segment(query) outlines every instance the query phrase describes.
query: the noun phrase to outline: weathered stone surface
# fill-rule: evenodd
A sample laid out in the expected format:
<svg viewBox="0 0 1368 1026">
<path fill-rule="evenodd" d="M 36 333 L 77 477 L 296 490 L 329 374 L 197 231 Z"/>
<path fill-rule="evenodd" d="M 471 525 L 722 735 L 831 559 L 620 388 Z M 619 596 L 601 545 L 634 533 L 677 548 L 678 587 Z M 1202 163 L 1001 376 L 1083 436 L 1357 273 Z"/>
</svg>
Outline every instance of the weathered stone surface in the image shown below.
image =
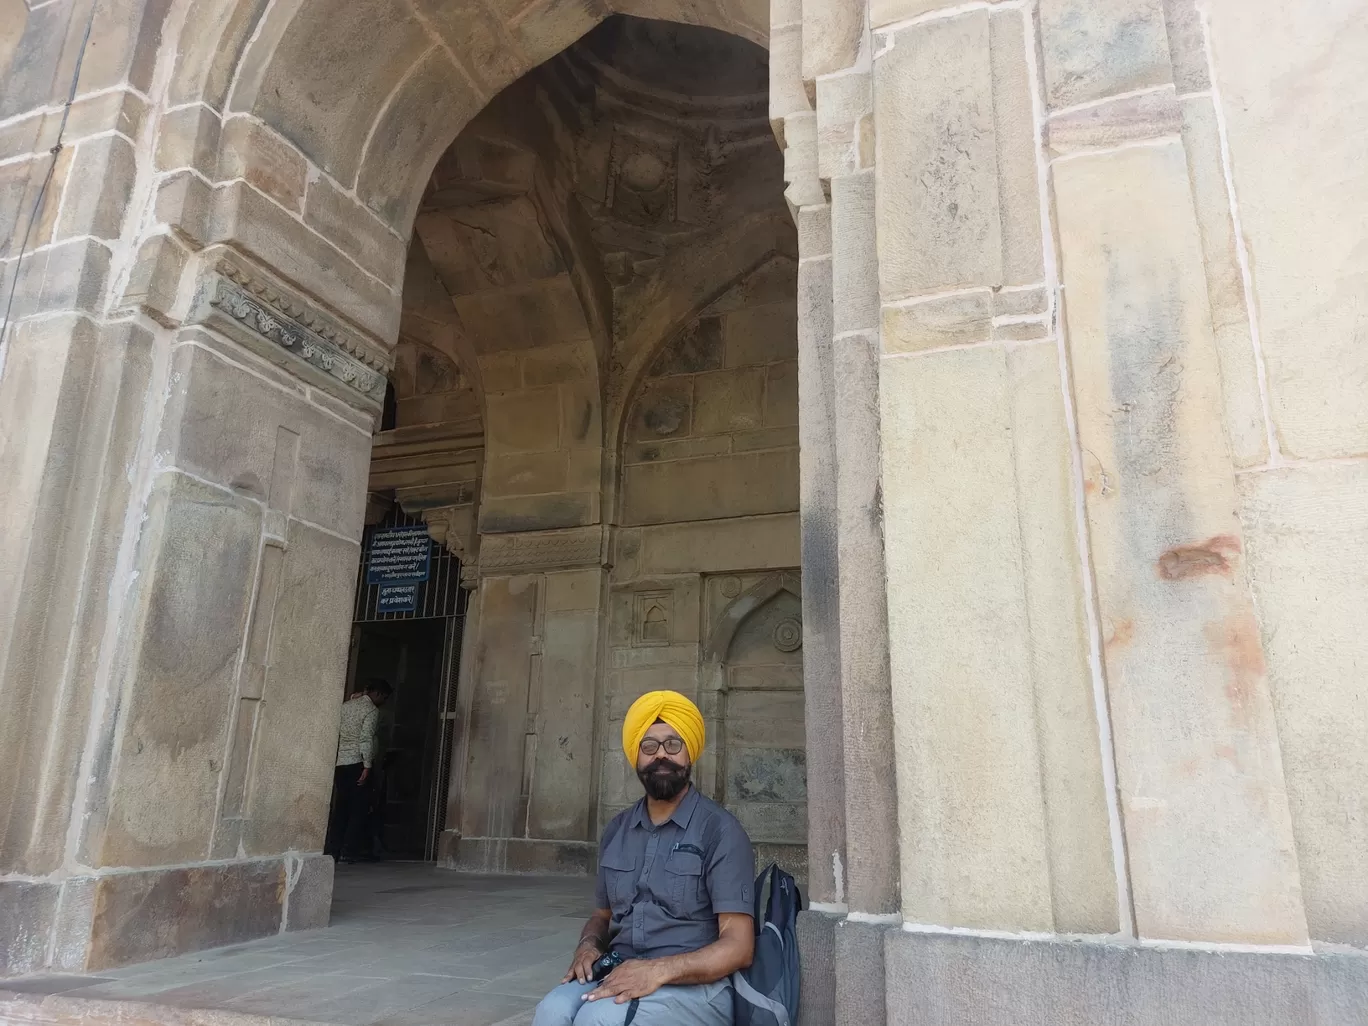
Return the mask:
<svg viewBox="0 0 1368 1026">
<path fill-rule="evenodd" d="M 323 846 L 332 787 L 331 763 L 336 753 L 338 717 L 346 671 L 349 612 L 353 602 L 359 556 L 358 545 L 291 520 L 287 527 L 287 539 L 271 631 L 271 641 L 256 728 L 247 813 L 242 842 L 246 854 L 272 854 L 287 850 L 319 851 Z"/>
<path fill-rule="evenodd" d="M 904 1026 L 928 1021 L 951 1026 L 1045 1026 L 1062 1022 L 1113 1024 L 1181 1023 L 1208 1026 L 1346 1026 L 1358 1022 L 1368 997 L 1368 961 L 1356 954 L 1301 955 L 1170 950 L 1087 943 L 1020 941 L 897 932 L 889 932 L 886 941 L 889 1021 Z M 984 994 L 1010 995 L 1010 1000 L 985 1001 Z"/>
<path fill-rule="evenodd" d="M 876 237 L 875 176 L 871 170 L 860 173 L 840 176 L 832 180 L 833 336 L 839 336 L 856 330 L 867 330 L 879 324 L 879 282 Z"/>
<path fill-rule="evenodd" d="M 987 341 L 992 337 L 993 293 L 987 289 L 978 289 L 941 298 L 933 298 L 916 302 L 884 305 L 882 312 L 882 340 L 885 353 L 909 353 L 924 350 Z"/>
<path fill-rule="evenodd" d="M 142 634 L 129 675 L 129 694 L 118 744 L 107 772 L 117 772 L 118 787 L 110 792 L 103 824 L 93 824 L 87 842 L 88 857 L 104 867 L 184 863 L 206 857 L 218 788 L 236 657 L 242 643 L 256 562 L 262 511 L 256 503 L 172 471 L 157 477 L 142 534 L 136 612 L 131 620 Z M 126 957 L 121 947 L 92 951 L 92 961 L 105 966 L 152 956 L 144 941 L 132 942 Z M 116 918 L 105 917 L 104 930 L 122 930 Z"/>
<path fill-rule="evenodd" d="M 788 281 L 790 295 L 783 304 L 750 306 L 724 318 L 726 365 L 731 368 L 793 359 L 796 349 L 797 326 L 795 309 L 792 300 L 793 280 Z"/>
<path fill-rule="evenodd" d="M 798 454 L 791 450 L 774 451 L 630 466 L 624 470 L 624 500 L 623 515 L 625 524 L 653 524 L 792 511 L 798 508 L 797 481 Z"/>
<path fill-rule="evenodd" d="M 324 928 L 329 924 L 333 889 L 334 865 L 331 856 L 315 855 L 302 858 L 287 856 L 288 891 L 283 916 L 283 929 L 287 931 Z"/>
<path fill-rule="evenodd" d="M 694 380 L 695 405 L 694 430 L 700 433 L 712 434 L 761 427 L 765 389 L 765 371 L 757 369 L 749 369 L 739 372 L 723 372 L 699 375 Z"/>
<path fill-rule="evenodd" d="M 1048 120 L 1046 139 L 1051 154 L 1060 155 L 1084 149 L 1102 149 L 1167 135 L 1177 134 L 1183 125 L 1183 109 L 1172 90 L 1160 89 L 1135 96 L 1128 96 L 1060 114 Z"/>
<path fill-rule="evenodd" d="M 697 523 L 685 523 L 642 528 L 635 536 L 624 533 L 624 542 L 633 537 L 637 553 L 633 558 L 642 573 L 721 572 L 743 566 L 780 568 L 798 565 L 798 525 L 796 513 Z"/>
<path fill-rule="evenodd" d="M 174 224 L 180 232 L 198 246 L 206 245 L 209 233 L 209 217 L 213 200 L 211 186 L 190 171 L 169 175 L 158 183 L 154 204 L 155 215 L 158 221 L 165 224 Z"/>
<path fill-rule="evenodd" d="M 360 538 L 369 452 L 368 437 L 304 401 L 223 358 L 233 354 L 231 345 L 221 356 L 196 344 L 177 346 L 174 359 L 179 378 L 171 393 L 171 413 L 164 428 L 163 444 L 169 463 L 262 502 L 272 499 L 272 506 L 347 537 Z M 282 459 L 290 462 L 290 477 L 281 483 L 282 497 L 269 496 L 274 474 Z"/>
<path fill-rule="evenodd" d="M 1022 11 L 1009 10 L 993 13 L 990 20 L 990 56 L 995 144 L 1002 245 L 1001 270 L 995 285 L 1023 285 L 1041 281 L 1044 277 L 1041 204 L 1036 163 L 1036 140 L 1033 128 L 1034 116 L 1026 57 L 1026 24 Z"/>
<path fill-rule="evenodd" d="M 63 98 L 70 85 L 76 56 L 68 35 L 74 31 L 70 8 L 59 4 L 44 5 L 32 10 L 26 3 L 7 3 L 4 27 L 0 32 L 0 63 L 6 88 L 0 94 L 0 119 L 7 119 Z"/>
<path fill-rule="evenodd" d="M 878 231 L 878 259 L 881 298 L 886 301 L 983 284 L 997 284 L 1001 278 L 1003 234 L 998 183 L 989 14 L 980 11 L 949 19 L 914 25 L 889 34 L 875 65 L 876 169 L 876 217 L 883 230 Z"/>
<path fill-rule="evenodd" d="M 27 251 L 51 243 L 62 196 L 75 152 L 74 148 L 58 154 L 55 165 L 51 157 L 36 155 L 27 160 L 17 160 L 0 167 L 0 258 L 12 259 L 17 257 L 27 235 Z M 38 193 L 50 165 L 52 168 L 52 180 L 40 203 Z"/>
<path fill-rule="evenodd" d="M 879 348 L 876 335 L 850 335 L 833 342 L 834 436 L 838 546 L 841 666 L 839 702 L 842 725 L 842 763 L 846 832 L 859 843 L 846 843 L 844 897 L 849 909 L 882 915 L 897 912 L 900 872 L 895 778 L 886 771 L 893 738 L 885 577 L 879 408 Z"/>
<path fill-rule="evenodd" d="M 568 276 L 562 276 L 546 286 L 522 285 L 457 298 L 455 305 L 461 319 L 480 344 L 482 350 L 531 349 L 547 338 L 565 341 L 590 338 L 590 332 L 584 310 Z"/>
<path fill-rule="evenodd" d="M 1040 31 L 1047 106 L 1062 108 L 1137 89 L 1162 85 L 1174 81 L 1168 39 L 1165 29 L 1165 0 L 1043 0 L 1040 6 Z"/>
<path fill-rule="evenodd" d="M 0 342 L 0 579 L 0 724 L 2 857 L 5 941 L 60 968 L 155 955 L 326 920 L 329 862 L 318 857 L 361 509 L 421 511 L 479 591 L 466 621 L 447 841 L 451 864 L 504 871 L 587 871 L 602 821 L 640 792 L 613 739 L 631 697 L 667 685 L 697 696 L 715 742 L 696 770 L 700 785 L 737 800 L 762 857 L 799 869 L 824 904 L 990 929 L 1109 933 L 1137 922 L 1142 940 L 1365 943 L 1361 748 L 1360 458 L 1368 449 L 1359 336 L 1363 32 L 1354 2 L 1152 0 L 959 5 L 877 0 L 862 43 L 860 10 L 817 0 L 631 0 L 617 9 L 664 22 L 615 21 L 491 102 L 504 83 L 570 44 L 610 12 L 600 0 L 364 0 L 100 2 L 90 29 L 74 4 L 0 0 L 0 301 L 17 284 L 10 336 Z M 911 997 L 881 954 L 910 935 L 862 925 L 831 976 L 831 1018 L 1120 1022 L 1346 1019 L 1363 1001 L 1325 983 L 1327 962 L 1168 960 L 1169 952 L 1031 948 L 1035 977 L 957 948 L 954 974 L 918 963 Z M 219 266 L 221 242 L 282 291 L 259 316 L 326 317 L 400 353 L 375 478 L 364 480 L 376 410 L 325 393 L 333 349 L 257 351 L 241 318 L 180 327 L 202 267 Z M 64 880 L 55 926 L 39 892 L 70 859 L 120 872 Z M 11 258 L 66 125 L 21 271 Z M 773 45 L 764 53 L 678 24 L 715 25 Z M 906 671 L 894 713 L 883 663 L 891 649 Z M 905 625 L 883 640 L 878 604 L 892 601 Z M 898 434 L 880 456 L 878 392 Z M 895 561 L 877 558 L 885 511 Z M 1043 259 L 1053 218 L 1063 252 Z M 417 206 L 421 244 L 403 252 Z"/>
<path fill-rule="evenodd" d="M 0 720 L 0 741 L 10 752 L 11 773 L 0 779 L 0 817 L 6 824 L 3 843 L 6 871 L 37 875 L 55 870 L 62 862 L 81 777 L 78 767 L 86 746 L 103 633 L 132 483 L 127 471 L 140 445 L 145 398 L 152 369 L 150 333 L 131 325 L 98 327 L 84 318 L 52 317 L 19 325 L 9 337 L 4 378 L 0 383 L 0 408 L 17 419 L 0 429 L 0 462 L 10 496 L 0 530 L 10 588 L 0 591 L 0 660 L 5 668 L 3 688 L 9 713 Z"/>
<path fill-rule="evenodd" d="M 857 1026 L 864 1023 L 880 1026 L 891 1021 L 898 1022 L 897 1009 L 890 1020 L 885 983 L 885 938 L 889 931 L 889 926 L 846 920 L 836 923 L 835 938 L 835 956 L 837 969 L 835 983 L 835 1026 Z"/>
<path fill-rule="evenodd" d="M 402 281 L 406 255 L 405 243 L 369 211 L 345 195 L 327 178 L 320 177 L 310 183 L 304 209 L 304 220 L 372 273 L 386 281 Z"/>
<path fill-rule="evenodd" d="M 0 882 L 0 976 L 19 975 L 40 970 L 47 962 L 50 931 L 56 914 L 61 885 L 47 882 L 37 883 L 13 880 Z"/>
<path fill-rule="evenodd" d="M 380 0 L 362 0 L 341 11 L 323 0 L 305 0 L 292 15 L 278 41 L 262 39 L 245 51 L 239 82 L 231 101 L 232 110 L 255 113 L 300 148 L 308 157 L 347 186 L 355 183 L 365 141 L 386 103 L 400 70 L 413 69 L 435 45 L 416 19 Z M 357 68 L 371 68 L 371 54 L 383 54 L 394 73 L 357 75 Z"/>
<path fill-rule="evenodd" d="M 835 946 L 835 934 L 840 918 L 837 914 L 805 910 L 798 915 L 797 931 L 801 976 L 800 985 L 798 1026 L 833 1026 L 835 1018 L 836 967 Z"/>
<path fill-rule="evenodd" d="M 525 56 L 527 67 L 532 67 L 560 52 L 585 34 L 609 13 L 606 6 L 597 0 L 536 0 L 521 11 L 513 21 L 510 30 L 518 47 Z"/>
<path fill-rule="evenodd" d="M 599 613 L 596 588 L 590 587 L 593 577 L 602 578 L 601 570 L 546 574 L 540 667 L 541 679 L 533 684 L 540 690 L 534 711 L 538 728 L 527 814 L 527 834 L 534 837 L 575 841 L 589 836 L 592 828 L 589 819 L 595 782 L 588 768 L 592 763 L 598 684 Z M 567 587 L 580 592 L 579 598 L 566 601 Z M 582 609 L 552 609 L 554 596 L 554 606 L 575 605 Z"/>
<path fill-rule="evenodd" d="M 111 249 L 94 238 L 78 237 L 27 255 L 17 270 L 16 282 L 14 261 L 0 265 L 0 285 L 8 301 L 13 292 L 11 324 L 33 313 L 81 312 L 96 313 L 101 309 L 109 277 Z"/>
<path fill-rule="evenodd" d="M 1359 946 L 1368 945 L 1368 812 L 1368 707 L 1361 684 L 1368 661 L 1368 580 L 1361 571 L 1368 537 L 1368 466 L 1360 463 L 1281 469 L 1240 476 L 1241 516 L 1246 532 L 1250 575 L 1257 604 L 1297 845 L 1298 862 L 1310 936 L 1315 939 Z"/>
<path fill-rule="evenodd" d="M 1346 186 L 1368 159 L 1368 139 L 1353 127 L 1368 117 L 1368 99 L 1357 76 L 1368 48 L 1368 27 L 1349 3 L 1313 8 L 1261 0 L 1255 5 L 1234 5 L 1223 0 L 1210 7 L 1213 58 L 1228 126 L 1232 175 L 1257 299 L 1259 332 L 1268 375 L 1269 400 L 1280 446 L 1286 456 L 1306 459 L 1368 453 L 1368 356 L 1360 314 L 1368 283 L 1358 225 L 1368 219 L 1368 193 Z M 1299 99 L 1291 108 L 1280 99 L 1292 89 Z"/>
<path fill-rule="evenodd" d="M 461 62 L 463 68 L 481 87 L 485 95 L 492 96 L 535 63 L 527 60 L 513 41 L 502 18 L 493 13 L 482 0 L 422 0 L 416 5 L 431 21 L 434 30 Z"/>
<path fill-rule="evenodd" d="M 776 23 L 772 28 L 769 39 L 770 84 L 769 93 L 769 112 L 771 123 L 780 126 L 788 117 L 810 110 L 810 104 L 804 89 L 802 75 L 802 28 L 800 20 L 788 23 Z M 786 139 L 782 129 L 775 128 L 782 145 Z"/>
<path fill-rule="evenodd" d="M 1066 437 L 1054 347 L 1037 345 L 1010 352 L 993 347 L 883 360 L 881 379 L 888 609 L 903 870 L 902 902 L 905 919 L 934 925 L 1023 930 L 1115 928 L 1115 907 L 1109 842 L 1091 711 L 1079 566 L 1071 526 Z M 976 571 L 986 561 L 996 569 L 989 578 Z"/>
<path fill-rule="evenodd" d="M 765 396 L 762 423 L 768 428 L 794 428 L 799 424 L 798 369 L 795 361 L 770 365 L 765 375 Z M 751 446 L 751 436 L 742 436 L 737 447 L 738 451 Z"/>
<path fill-rule="evenodd" d="M 235 116 L 224 121 L 221 134 L 221 144 L 217 154 L 217 177 L 221 182 L 241 178 L 291 210 L 298 212 L 303 209 L 308 163 L 299 152 L 259 121 L 249 117 Z M 326 180 L 320 179 L 314 183 L 316 187 L 324 185 Z"/>
<path fill-rule="evenodd" d="M 469 736 L 466 742 L 465 792 L 460 812 L 459 832 L 464 839 L 526 836 L 525 829 L 513 827 L 520 817 L 525 824 L 526 810 L 519 801 L 525 793 L 526 717 L 499 715 L 503 708 L 527 710 L 531 678 L 533 639 L 538 631 L 537 610 L 542 577 L 526 573 L 515 577 L 485 577 L 477 593 L 480 630 L 472 670 Z M 492 853 L 481 853 L 481 860 L 498 857 Z"/>
<path fill-rule="evenodd" d="M 1235 465 L 1243 467 L 1263 463 L 1269 457 L 1268 432 L 1251 333 L 1249 304 L 1239 260 L 1220 148 L 1219 131 L 1209 98 L 1193 97 L 1181 102 L 1183 142 L 1201 238 L 1213 330 L 1220 366 L 1221 392 L 1225 407 L 1225 423 Z"/>
<path fill-rule="evenodd" d="M 1085 473 L 1085 490 L 1137 926 L 1142 937 L 1257 943 L 1302 943 L 1307 936 L 1292 831 L 1258 624 L 1246 581 L 1234 480 L 1221 420 L 1220 377 L 1206 294 L 1199 235 L 1183 149 L 1177 142 L 1058 162 L 1054 168 L 1068 330 Z"/>
<path fill-rule="evenodd" d="M 171 110 L 160 119 L 155 164 L 157 171 L 192 169 L 212 180 L 215 176 L 222 127 L 219 115 L 202 104 Z"/>
<path fill-rule="evenodd" d="M 243 183 L 235 183 L 217 189 L 210 224 L 210 242 L 228 243 L 240 248 L 294 280 L 333 309 L 376 337 L 389 339 L 397 332 L 400 310 L 400 297 L 391 289 L 270 200 Z"/>
<path fill-rule="evenodd" d="M 845 889 L 840 870 L 847 846 L 842 743 L 840 682 L 841 664 L 841 631 L 837 516 L 833 344 L 833 276 L 831 259 L 813 259 L 831 253 L 832 239 L 829 208 L 819 207 L 800 212 L 800 261 L 798 275 L 798 384 L 800 415 L 799 477 L 801 562 L 808 584 L 801 611 L 804 680 L 813 684 L 805 689 L 805 726 L 812 755 L 813 784 L 809 797 L 807 837 L 811 852 L 809 882 L 816 901 L 839 903 Z"/>
<path fill-rule="evenodd" d="M 280 859 L 191 868 L 116 874 L 99 878 L 96 910 L 86 968 L 94 971 L 274 934 L 279 928 L 286 889 L 286 868 Z"/>
<path fill-rule="evenodd" d="M 407 237 L 423 188 L 433 165 L 462 125 L 479 110 L 484 98 L 471 89 L 443 51 L 434 48 L 420 62 L 378 116 L 356 183 L 358 197 L 394 229 Z M 340 181 L 347 182 L 345 174 L 339 174 Z"/>
<path fill-rule="evenodd" d="M 1165 26 L 1175 86 L 1180 94 L 1209 89 L 1211 85 L 1203 28 L 1196 0 L 1163 0 Z"/>
</svg>

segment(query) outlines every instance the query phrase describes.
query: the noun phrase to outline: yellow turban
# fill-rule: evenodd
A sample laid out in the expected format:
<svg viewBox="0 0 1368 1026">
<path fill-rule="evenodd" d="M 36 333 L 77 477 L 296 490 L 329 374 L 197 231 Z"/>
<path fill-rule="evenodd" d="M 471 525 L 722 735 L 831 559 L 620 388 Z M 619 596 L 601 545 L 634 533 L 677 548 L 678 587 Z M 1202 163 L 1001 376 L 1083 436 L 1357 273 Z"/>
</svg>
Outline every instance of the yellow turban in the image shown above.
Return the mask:
<svg viewBox="0 0 1368 1026">
<path fill-rule="evenodd" d="M 703 750 L 705 742 L 705 726 L 700 711 L 694 703 L 678 692 L 667 690 L 645 693 L 633 703 L 627 713 L 623 728 L 623 748 L 629 763 L 635 767 L 641 742 L 652 725 L 659 719 L 674 728 L 685 743 L 691 762 L 695 762 Z"/>
</svg>

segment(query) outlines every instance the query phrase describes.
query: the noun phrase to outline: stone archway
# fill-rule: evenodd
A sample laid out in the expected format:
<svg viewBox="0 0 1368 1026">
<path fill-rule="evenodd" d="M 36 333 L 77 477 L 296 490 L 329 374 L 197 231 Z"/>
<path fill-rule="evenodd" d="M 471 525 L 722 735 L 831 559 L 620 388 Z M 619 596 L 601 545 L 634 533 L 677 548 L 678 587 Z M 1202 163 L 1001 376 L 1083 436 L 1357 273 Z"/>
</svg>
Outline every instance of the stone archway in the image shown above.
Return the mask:
<svg viewBox="0 0 1368 1026">
<path fill-rule="evenodd" d="M 763 517 L 722 547 L 692 538 L 707 559 L 766 552 L 765 567 L 802 565 L 812 913 L 801 921 L 807 951 L 839 954 L 804 960 L 805 1015 L 859 1021 L 1015 1022 L 1022 1010 L 976 999 L 1005 979 L 1036 1008 L 1065 998 L 1095 1022 L 1210 1018 L 1256 994 L 1292 995 L 1355 1015 L 1363 960 L 1313 952 L 1310 940 L 1361 945 L 1365 935 L 1362 808 L 1366 720 L 1346 714 L 1362 696 L 1363 576 L 1344 573 L 1362 550 L 1364 362 L 1361 334 L 1363 191 L 1342 188 L 1361 172 L 1364 36 L 1356 5 L 1260 0 L 969 3 L 698 0 L 633 4 L 298 0 L 5 2 L 0 20 L 0 286 L 7 296 L 0 336 L 0 704 L 0 917 L 0 973 L 108 966 L 323 921 L 331 867 L 315 855 L 333 730 L 316 705 L 338 674 L 374 418 L 402 319 L 401 284 L 412 219 L 433 161 L 500 87 L 617 10 L 727 28 L 770 46 L 769 109 L 798 238 L 801 560 L 780 560 Z M 652 524 L 617 534 L 612 658 L 665 666 L 656 645 L 631 645 L 635 591 L 659 591 L 658 610 L 698 608 L 657 546 Z M 604 539 L 585 532 L 497 552 L 503 566 L 604 562 Z M 643 349 L 700 313 L 689 306 L 643 331 Z M 282 769 L 279 787 L 252 777 L 265 762 Z M 697 645 L 695 617 L 670 636 Z"/>
<path fill-rule="evenodd" d="M 346 615 L 365 504 L 370 442 L 401 327 L 411 225 L 437 157 L 498 90 L 612 13 L 610 9 L 538 2 L 510 13 L 471 3 L 445 24 L 437 4 L 378 9 L 311 0 L 273 4 L 192 0 L 136 13 L 128 54 L 133 80 L 90 114 L 110 118 L 110 135 L 76 146 L 93 189 L 87 222 L 67 239 L 78 210 L 25 266 L 68 276 L 71 292 L 22 286 L 14 312 L 25 328 L 6 342 L 6 389 L 32 392 L 35 401 L 18 409 L 34 453 L 49 454 L 14 484 L 24 518 L 48 495 L 67 496 L 61 524 L 25 518 L 11 540 L 26 604 L 6 609 L 5 680 L 24 683 L 5 722 L 24 784 L 1 787 L 6 868 L 31 878 L 32 936 L 83 938 L 60 951 L 47 942 L 10 960 L 12 965 L 100 968 L 325 920 L 331 868 L 316 852 L 326 810 L 334 683 L 341 678 Z M 713 26 L 764 42 L 768 35 L 768 8 L 646 5 L 634 12 Z M 28 608 L 70 632 L 61 643 L 23 627 Z M 526 565 L 520 548 L 480 553 L 488 567 Z M 468 355 L 429 335 L 417 341 L 461 365 Z M 241 913 L 229 922 L 203 913 L 227 900 Z M 98 337 L 111 359 L 90 366 L 88 344 Z M 81 667 L 59 653 L 85 651 Z M 84 456 L 66 455 L 77 436 Z M 63 577 L 46 568 L 65 558 Z"/>
</svg>

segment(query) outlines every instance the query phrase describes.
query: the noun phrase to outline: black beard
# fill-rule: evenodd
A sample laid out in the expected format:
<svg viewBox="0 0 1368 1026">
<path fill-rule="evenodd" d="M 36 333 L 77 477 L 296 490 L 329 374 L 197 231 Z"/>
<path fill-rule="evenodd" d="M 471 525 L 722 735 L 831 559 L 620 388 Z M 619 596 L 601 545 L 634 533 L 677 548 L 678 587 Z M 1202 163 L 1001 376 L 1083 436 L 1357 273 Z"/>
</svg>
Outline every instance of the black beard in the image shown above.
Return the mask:
<svg viewBox="0 0 1368 1026">
<path fill-rule="evenodd" d="M 679 796 L 690 783 L 692 766 L 681 766 L 667 759 L 662 758 L 654 761 L 643 769 L 638 769 L 637 774 L 649 798 L 662 801 L 670 801 Z"/>
</svg>

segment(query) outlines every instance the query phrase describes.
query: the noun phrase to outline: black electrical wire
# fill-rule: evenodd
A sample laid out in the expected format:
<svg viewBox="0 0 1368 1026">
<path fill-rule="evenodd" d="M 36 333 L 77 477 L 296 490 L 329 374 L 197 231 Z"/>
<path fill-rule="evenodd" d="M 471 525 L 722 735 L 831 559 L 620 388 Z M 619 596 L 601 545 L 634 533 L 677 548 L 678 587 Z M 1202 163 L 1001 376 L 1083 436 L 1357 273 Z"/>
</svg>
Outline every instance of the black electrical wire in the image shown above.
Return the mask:
<svg viewBox="0 0 1368 1026">
<path fill-rule="evenodd" d="M 33 205 L 14 265 L 14 273 L 10 288 L 3 319 L 0 323 L 0 341 L 4 340 L 7 334 L 15 296 L 24 258 L 31 233 L 54 175 L 59 156 L 63 148 L 63 138 L 70 111 L 75 99 L 82 65 L 92 31 L 98 0 L 91 0 L 91 7 L 80 49 L 78 53 L 67 100 L 64 106 L 55 144 L 50 149 L 51 160 Z"/>
</svg>

